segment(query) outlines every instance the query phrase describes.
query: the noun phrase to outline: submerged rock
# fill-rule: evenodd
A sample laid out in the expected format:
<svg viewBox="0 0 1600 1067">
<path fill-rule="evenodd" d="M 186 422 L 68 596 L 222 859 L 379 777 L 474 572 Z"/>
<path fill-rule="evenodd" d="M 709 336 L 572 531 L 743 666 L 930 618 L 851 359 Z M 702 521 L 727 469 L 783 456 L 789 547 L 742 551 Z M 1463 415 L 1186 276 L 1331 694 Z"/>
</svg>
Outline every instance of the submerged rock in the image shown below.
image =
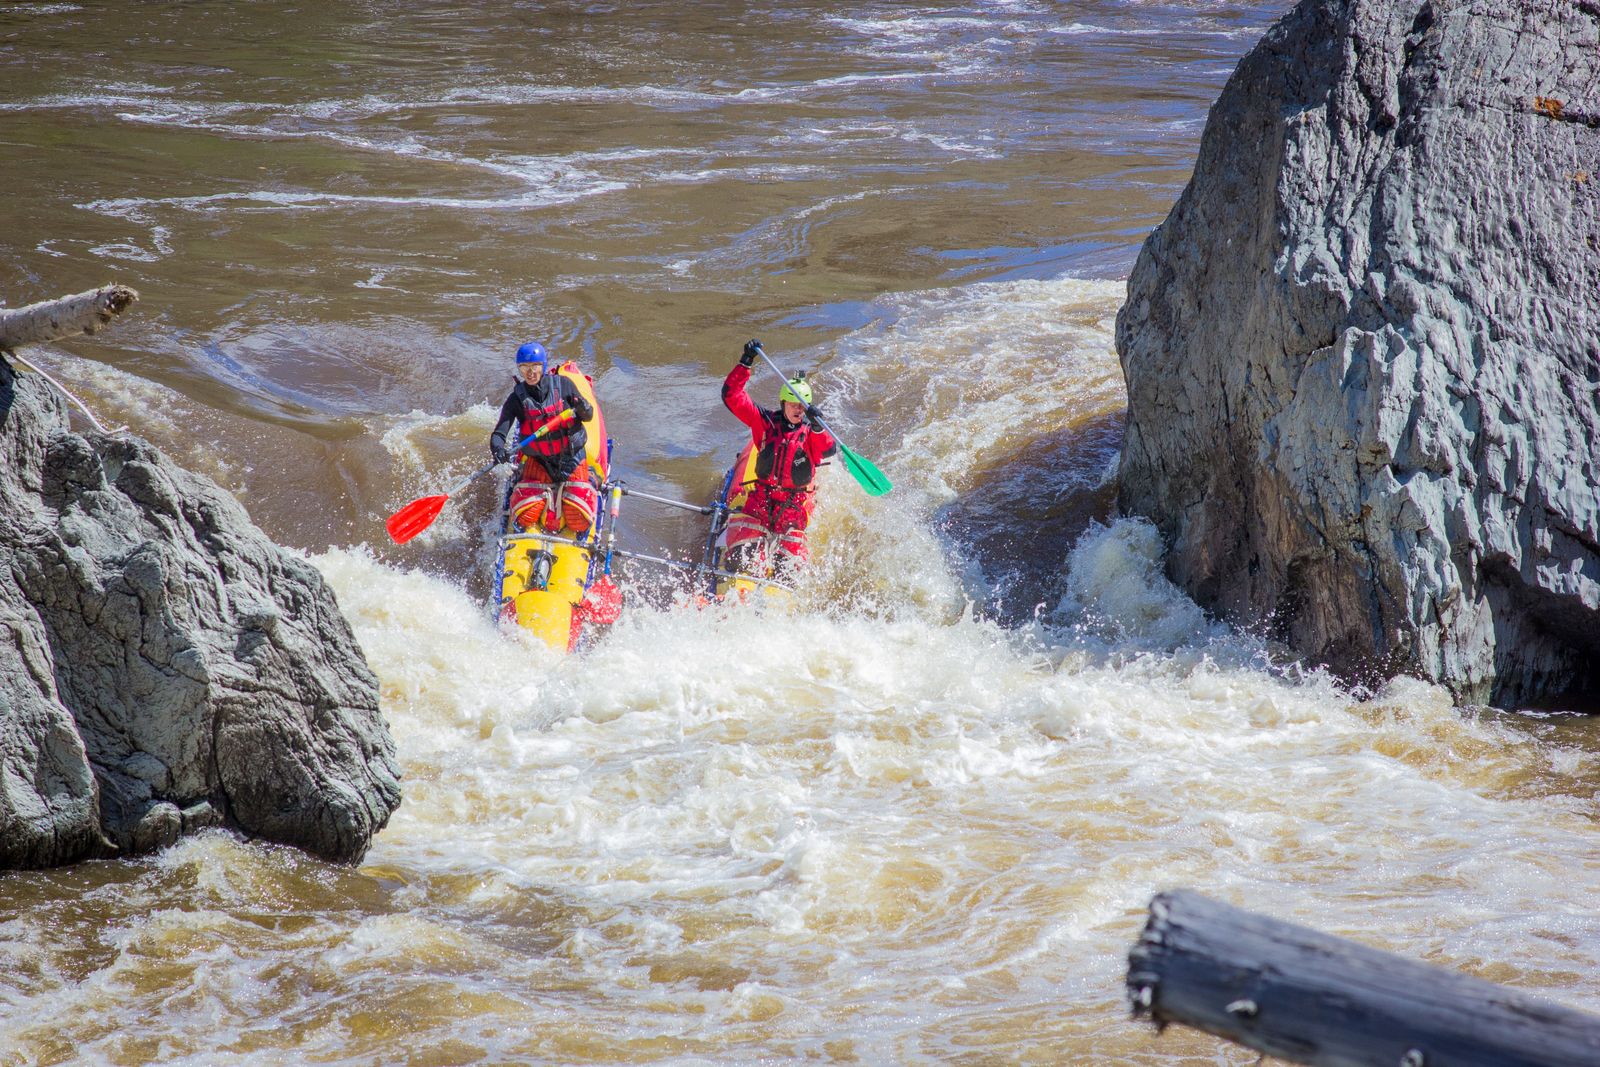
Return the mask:
<svg viewBox="0 0 1600 1067">
<path fill-rule="evenodd" d="M 1193 178 L 1167 220 L 1144 243 L 1116 334 L 1129 388 L 1130 419 L 1120 472 L 1122 508 L 1154 519 L 1169 544 L 1169 574 L 1203 605 L 1243 624 L 1265 623 L 1272 635 L 1356 681 L 1412 673 L 1446 684 L 1460 701 L 1511 705 L 1594 694 L 1600 667 L 1600 4 L 1589 0 L 1488 0 L 1481 2 L 1302 0 L 1241 63 L 1211 111 Z"/>
<path fill-rule="evenodd" d="M 267 540 L 232 497 L 208 479 L 186 472 L 142 440 L 69 433 L 63 403 L 34 375 L 18 375 L 0 360 L 0 867 L 38 867 L 159 848 L 198 828 L 221 824 L 337 861 L 358 861 L 400 801 L 393 741 L 379 712 L 377 682 L 318 570 Z"/>
</svg>

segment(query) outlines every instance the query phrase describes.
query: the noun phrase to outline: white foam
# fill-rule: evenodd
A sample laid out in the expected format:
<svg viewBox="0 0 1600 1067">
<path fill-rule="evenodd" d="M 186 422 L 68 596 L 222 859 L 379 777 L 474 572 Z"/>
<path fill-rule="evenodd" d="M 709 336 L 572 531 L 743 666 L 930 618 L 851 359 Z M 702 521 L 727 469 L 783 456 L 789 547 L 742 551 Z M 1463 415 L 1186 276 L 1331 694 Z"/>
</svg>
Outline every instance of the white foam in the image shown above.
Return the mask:
<svg viewBox="0 0 1600 1067">
<path fill-rule="evenodd" d="M 1080 540 L 1069 561 L 1068 591 L 1056 609 L 1057 618 L 1091 628 L 1122 648 L 1168 651 L 1228 635 L 1227 628 L 1208 621 L 1199 607 L 1164 577 L 1164 551 L 1159 533 L 1148 520 L 1120 519 L 1108 526 L 1095 526 Z"/>
<path fill-rule="evenodd" d="M 405 801 L 358 871 L 210 832 L 149 859 L 7 881 L 35 911 L 0 923 L 0 946 L 20 976 L 3 985 L 0 1046 L 37 1048 L 70 1032 L 82 1062 L 122 1062 L 145 1046 L 172 1062 L 398 1061 L 428 1041 L 492 1062 L 564 1062 L 575 1058 L 939 1060 L 958 1040 L 1013 1061 L 1077 1040 L 1055 1018 L 1123 1043 L 1144 1039 L 1117 1000 L 1128 947 L 1152 892 L 1182 883 L 1326 929 L 1375 936 L 1404 953 L 1478 965 L 1574 1000 L 1600 995 L 1600 920 L 1593 919 L 1592 754 L 1453 707 L 1442 690 L 1405 680 L 1360 701 L 1321 674 L 1284 668 L 1260 643 L 1215 624 L 1165 579 L 1155 530 L 1133 519 L 1092 530 L 1060 568 L 1066 596 L 1040 624 L 1010 630 L 972 610 L 973 566 L 932 524 L 937 510 L 1062 428 L 1117 413 L 1124 399 L 1111 335 L 1122 284 L 1061 280 L 974 285 L 880 299 L 871 326 L 780 361 L 809 366 L 840 435 L 894 478 L 890 496 L 866 498 L 836 463 L 823 471 L 810 570 L 791 614 L 766 604 L 649 607 L 642 574 L 630 579 L 623 620 L 585 653 L 562 657 L 523 633 L 503 633 L 458 585 L 345 548 L 316 556 L 373 667 L 404 774 Z M 438 491 L 477 468 L 495 409 L 484 403 L 456 415 L 411 411 L 379 438 L 406 494 Z M 148 226 L 155 210 L 282 210 L 411 200 L 258 189 L 206 197 L 102 200 L 97 207 Z M 164 393 L 92 371 L 116 404 L 149 403 L 149 417 L 176 420 Z M 862 192 L 802 205 L 750 241 L 771 244 Z M 581 171 L 653 165 L 654 157 L 600 152 L 571 156 Z M 537 182 L 550 159 L 509 156 L 490 161 Z M 437 529 L 467 541 L 464 516 L 448 514 Z M 236 1051 L 283 1035 L 288 1050 Z"/>
<path fill-rule="evenodd" d="M 1261 33 L 1257 28 L 1221 29 L 1210 29 L 1193 25 L 1185 27 L 1180 31 L 1170 26 L 1152 27 L 1109 27 L 1086 23 L 1076 22 L 1063 26 L 1049 27 L 1044 31 L 1051 34 L 1071 36 L 1144 37 L 1171 37 L 1178 36 L 1186 38 L 1209 37 L 1233 39 L 1238 38 L 1255 39 Z"/>
<path fill-rule="evenodd" d="M 93 254 L 108 258 L 128 260 L 138 262 L 156 262 L 173 254 L 173 249 L 170 243 L 171 230 L 163 226 L 150 226 L 150 247 L 130 241 L 109 243 L 91 246 L 88 250 Z"/>
<path fill-rule="evenodd" d="M 821 374 L 840 374 L 848 400 L 866 408 L 886 410 L 875 426 L 877 436 L 893 443 L 886 469 L 937 505 L 950 501 L 966 488 L 976 472 L 1064 424 L 1118 409 L 1125 396 L 1109 330 L 1125 289 L 1121 283 L 1062 280 L 982 284 L 883 299 L 886 327 L 873 327 L 840 341 L 838 371 L 830 364 Z M 1028 381 L 1026 395 L 1016 386 Z"/>
<path fill-rule="evenodd" d="M 1158 884 L 1281 887 L 1285 865 L 1314 885 L 1320 925 L 1371 921 L 1367 884 L 1393 886 L 1384 906 L 1401 939 L 1427 937 L 1428 919 L 1410 928 L 1405 882 L 1450 867 L 1457 905 L 1474 899 L 1511 912 L 1565 893 L 1548 872 L 1586 852 L 1584 818 L 1481 792 L 1474 753 L 1515 742 L 1496 726 L 1464 720 L 1432 689 L 1400 686 L 1373 706 L 1353 705 L 1325 678 L 1293 681 L 1246 663 L 1223 664 L 1203 652 L 1215 629 L 1196 626 L 1190 650 L 1052 668 L 1073 640 L 1053 650 L 974 618 L 811 611 L 797 616 L 755 609 L 636 608 L 589 654 L 562 660 L 508 645 L 454 589 L 339 552 L 320 559 L 385 685 L 385 703 L 417 787 L 374 859 L 440 869 L 489 862 L 507 885 L 558 885 L 595 905 L 641 912 L 649 921 L 575 942 L 588 982 L 615 989 L 625 959 L 685 952 L 684 924 L 722 915 L 714 955 L 735 966 L 771 950 L 770 937 L 802 939 L 831 958 L 867 952 L 873 982 L 907 982 L 918 992 L 936 971 L 961 985 L 993 972 L 1011 979 L 1053 967 L 1045 948 L 1072 943 L 1114 955 L 1121 935 L 1105 928 Z M 1477 860 L 1481 844 L 1500 840 L 1507 819 L 1547 863 L 1508 884 L 1504 864 Z M 1397 759 L 1373 717 L 1408 743 L 1436 733 L 1433 752 Z M 1473 932 L 1487 951 L 1517 953 L 1509 929 Z M 1422 825 L 1430 848 L 1406 853 Z"/>
<path fill-rule="evenodd" d="M 142 218 L 151 208 L 173 208 L 197 211 L 208 211 L 234 205 L 260 210 L 307 210 L 351 206 L 383 206 L 439 208 L 454 210 L 521 210 L 567 203 L 628 187 L 622 182 L 599 181 L 590 186 L 574 189 L 547 189 L 500 197 L 468 198 L 449 196 L 392 196 L 303 191 L 258 190 L 179 197 L 139 197 L 106 199 L 74 205 L 87 210 L 133 219 Z"/>
<path fill-rule="evenodd" d="M 471 443 L 486 443 L 499 409 L 487 403 L 478 403 L 458 412 L 441 415 L 415 410 L 389 419 L 387 428 L 379 438 L 382 448 L 417 477 L 440 482 L 439 491 L 450 482 L 468 472 L 468 468 L 452 467 L 447 462 L 453 459 L 459 466 L 464 445 Z"/>
</svg>

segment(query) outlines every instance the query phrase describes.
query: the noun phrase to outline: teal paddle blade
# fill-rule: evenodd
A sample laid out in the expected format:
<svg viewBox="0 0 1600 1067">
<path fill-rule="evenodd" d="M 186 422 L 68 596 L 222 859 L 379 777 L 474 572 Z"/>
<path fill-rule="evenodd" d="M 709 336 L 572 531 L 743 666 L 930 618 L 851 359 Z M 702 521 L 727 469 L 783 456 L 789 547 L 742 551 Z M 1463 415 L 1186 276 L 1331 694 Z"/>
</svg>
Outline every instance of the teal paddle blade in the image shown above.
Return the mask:
<svg viewBox="0 0 1600 1067">
<path fill-rule="evenodd" d="M 892 484 L 874 464 L 839 442 L 838 447 L 847 470 L 868 495 L 879 496 L 886 494 L 892 489 Z"/>
</svg>

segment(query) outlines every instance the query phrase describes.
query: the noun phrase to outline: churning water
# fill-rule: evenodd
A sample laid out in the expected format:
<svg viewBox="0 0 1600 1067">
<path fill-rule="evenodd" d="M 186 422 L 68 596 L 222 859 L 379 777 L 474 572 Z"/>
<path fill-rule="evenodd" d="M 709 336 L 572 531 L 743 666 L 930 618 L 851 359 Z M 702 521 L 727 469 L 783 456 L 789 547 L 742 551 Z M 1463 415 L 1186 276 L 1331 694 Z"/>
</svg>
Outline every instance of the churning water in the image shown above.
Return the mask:
<svg viewBox="0 0 1600 1067">
<path fill-rule="evenodd" d="M 1134 251 L 1182 188 L 1209 102 L 1277 6 L 1179 3 L 641 5 L 492 3 L 434 12 L 371 4 L 301 6 L 277 1 L 250 5 L 151 4 L 119 21 L 100 3 L 0 6 L 0 172 L 13 190 L 0 275 L 10 305 L 120 279 L 144 299 L 116 329 L 40 356 L 100 408 L 237 491 L 266 530 L 309 554 L 333 584 L 376 671 L 405 772 L 405 802 L 359 869 L 333 868 L 292 851 L 207 833 L 151 858 L 0 877 L 0 1064 L 896 1063 L 1251 1063 L 1255 1056 L 1205 1036 L 1133 1024 L 1121 992 L 1125 959 L 1153 892 L 1178 885 L 1584 1007 L 1600 995 L 1595 737 L 1584 721 L 1464 709 L 1417 682 L 1354 695 L 1256 639 L 1213 623 L 1165 580 L 1155 531 L 1107 511 L 1124 398 L 1110 331 Z M 491 486 L 462 495 L 423 539 L 401 549 L 383 541 L 382 517 L 479 465 L 514 345 L 533 335 L 593 374 L 629 484 L 675 498 L 708 499 L 740 439 L 716 386 L 747 336 L 812 374 L 844 438 L 896 481 L 892 495 L 867 499 L 838 467 L 827 468 L 799 609 L 694 606 L 666 577 L 635 566 L 621 623 L 572 658 L 493 628 L 482 603 Z M 627 547 L 692 555 L 701 532 L 692 519 L 633 499 L 622 514 Z"/>
</svg>

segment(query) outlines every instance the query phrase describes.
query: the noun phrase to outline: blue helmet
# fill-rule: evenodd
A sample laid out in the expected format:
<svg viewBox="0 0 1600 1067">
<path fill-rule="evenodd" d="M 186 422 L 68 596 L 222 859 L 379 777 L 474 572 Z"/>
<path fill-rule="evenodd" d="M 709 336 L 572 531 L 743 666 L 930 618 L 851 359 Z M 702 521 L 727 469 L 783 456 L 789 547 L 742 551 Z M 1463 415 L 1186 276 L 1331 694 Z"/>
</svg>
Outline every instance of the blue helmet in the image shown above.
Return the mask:
<svg viewBox="0 0 1600 1067">
<path fill-rule="evenodd" d="M 548 354 L 546 348 L 540 343 L 535 340 L 524 344 L 517 350 L 515 360 L 517 365 L 534 364 L 548 368 Z"/>
</svg>

